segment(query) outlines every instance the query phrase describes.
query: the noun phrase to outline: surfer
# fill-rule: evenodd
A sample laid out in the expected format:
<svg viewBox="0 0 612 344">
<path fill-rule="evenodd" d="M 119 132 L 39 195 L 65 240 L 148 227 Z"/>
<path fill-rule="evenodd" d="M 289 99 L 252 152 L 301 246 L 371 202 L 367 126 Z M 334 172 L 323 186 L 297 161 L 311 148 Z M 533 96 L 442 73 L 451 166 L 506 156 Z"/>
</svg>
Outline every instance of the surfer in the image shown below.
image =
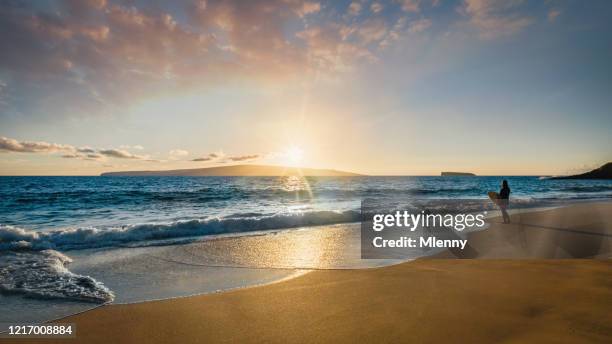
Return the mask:
<svg viewBox="0 0 612 344">
<path fill-rule="evenodd" d="M 508 185 L 508 184 L 507 180 L 503 180 L 502 183 L 502 187 L 499 193 L 498 200 L 498 204 L 501 210 L 503 217 L 504 224 L 505 223 L 510 223 L 510 217 L 506 210 L 509 204 L 509 196 L 511 191 Z"/>
</svg>

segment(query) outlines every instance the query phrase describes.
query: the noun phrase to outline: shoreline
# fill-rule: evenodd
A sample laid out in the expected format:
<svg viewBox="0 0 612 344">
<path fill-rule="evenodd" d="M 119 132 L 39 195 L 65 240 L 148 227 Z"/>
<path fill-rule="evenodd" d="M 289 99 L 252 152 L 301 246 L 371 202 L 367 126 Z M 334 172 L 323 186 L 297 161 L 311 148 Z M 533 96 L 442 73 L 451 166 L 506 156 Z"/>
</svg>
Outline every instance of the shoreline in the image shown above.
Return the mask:
<svg viewBox="0 0 612 344">
<path fill-rule="evenodd" d="M 299 276 L 269 283 L 262 286 L 252 286 L 210 293 L 159 300 L 150 300 L 137 303 L 102 305 L 93 309 L 51 321 L 49 322 L 60 322 L 64 320 L 77 323 L 77 328 L 81 328 L 80 324 L 86 324 L 88 332 L 95 329 L 96 319 L 102 316 L 105 324 L 109 322 L 117 324 L 114 318 L 117 314 L 123 315 L 119 317 L 133 326 L 142 327 L 136 318 L 124 318 L 129 314 L 139 314 L 142 308 L 155 311 L 156 317 L 161 317 L 170 321 L 163 314 L 169 315 L 193 302 L 198 303 L 206 303 L 212 300 L 223 303 L 225 299 L 237 297 L 255 297 L 260 294 L 269 294 L 273 291 L 286 293 L 286 289 L 302 288 L 306 287 L 318 289 L 317 285 L 312 285 L 311 280 L 325 279 L 328 283 L 337 277 L 356 274 L 357 278 L 367 280 L 375 286 L 378 282 L 372 281 L 373 277 L 367 275 L 385 275 L 401 273 L 414 273 L 424 268 L 430 271 L 445 271 L 450 274 L 455 270 L 463 270 L 472 266 L 476 266 L 481 270 L 474 273 L 475 275 L 488 274 L 500 274 L 499 270 L 510 269 L 512 273 L 516 273 L 523 279 L 520 271 L 512 271 L 517 267 L 540 270 L 556 269 L 583 270 L 589 271 L 594 269 L 601 272 L 605 278 L 611 278 L 609 271 L 611 266 L 609 251 L 604 259 L 579 259 L 553 260 L 531 259 L 501 259 L 494 256 L 485 256 L 483 260 L 457 260 L 446 251 L 434 256 L 429 256 L 388 266 L 353 270 L 307 271 Z M 585 213 L 585 204 L 581 204 L 530 213 L 530 219 L 541 217 L 542 213 L 551 212 L 573 212 L 578 214 Z M 612 221 L 606 211 L 612 210 L 612 202 L 598 202 L 589 204 L 600 210 L 596 212 L 607 216 L 602 223 L 608 226 Z M 486 237 L 490 237 L 491 229 L 499 231 L 498 224 L 492 223 L 490 229 L 470 234 L 470 241 L 474 235 L 476 241 L 482 241 Z M 113 336 L 115 340 L 122 342 L 133 342 L 124 338 Z M 105 341 L 104 332 L 100 332 L 98 337 L 100 342 Z M 433 278 L 435 282 L 446 284 L 438 278 Z M 334 294 L 341 293 L 335 297 L 341 297 L 342 292 L 335 290 Z M 607 290 L 606 295 L 612 296 L 612 290 Z M 219 323 L 219 328 L 230 326 Z M 285 305 L 284 310 L 291 309 L 290 305 Z M 94 340 L 89 335 L 84 340 Z M 256 310 L 243 309 L 246 313 Z M 140 320 L 151 322 L 145 317 Z M 215 315 L 207 313 L 206 318 Z M 583 235 L 578 232 L 570 235 Z M 330 304 L 331 308 L 335 308 L 334 304 Z M 147 337 L 150 341 L 156 339 Z M 446 297 L 441 293 L 440 298 Z M 192 340 L 198 338 L 191 336 Z M 425 283 L 421 280 L 418 284 Z M 182 320 L 188 321 L 189 317 Z M 113 314 L 110 318 L 106 316 Z M 384 280 L 381 285 L 385 285 Z M 172 312 L 168 308 L 174 309 Z"/>
<path fill-rule="evenodd" d="M 119 306 L 136 305 L 144 303 L 179 299 L 196 297 L 217 294 L 251 288 L 263 287 L 297 278 L 314 271 L 298 271 L 293 274 L 296 276 L 290 276 L 273 281 L 265 283 L 232 288 L 194 294 L 164 298 L 122 303 L 110 302 L 96 305 L 89 309 L 84 310 L 71 314 L 48 320 L 36 324 L 50 324 L 60 322 L 65 319 L 83 314 L 101 308 L 113 306 Z M 4 336 L 9 330 L 5 330 L 0 332 L 0 339 L 6 339 Z"/>
</svg>

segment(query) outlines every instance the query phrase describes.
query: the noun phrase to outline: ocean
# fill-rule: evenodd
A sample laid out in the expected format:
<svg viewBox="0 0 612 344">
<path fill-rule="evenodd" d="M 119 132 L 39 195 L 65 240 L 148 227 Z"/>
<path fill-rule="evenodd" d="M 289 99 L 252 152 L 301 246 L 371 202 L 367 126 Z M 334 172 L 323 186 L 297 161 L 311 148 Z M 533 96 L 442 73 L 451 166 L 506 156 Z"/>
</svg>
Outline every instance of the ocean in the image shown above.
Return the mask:
<svg viewBox="0 0 612 344">
<path fill-rule="evenodd" d="M 612 198 L 612 180 L 557 180 L 535 177 L 497 177 L 133 177 L 0 177 L 0 307 L 5 311 L 0 314 L 0 324 L 39 322 L 71 314 L 109 302 L 126 303 L 191 295 L 275 282 L 315 269 L 367 268 L 397 263 L 397 260 L 361 260 L 359 254 L 359 226 L 361 201 L 365 199 L 442 200 L 486 200 L 487 191 L 498 191 L 502 179 L 508 179 L 513 204 L 527 207 L 551 206 L 559 203 Z"/>
</svg>

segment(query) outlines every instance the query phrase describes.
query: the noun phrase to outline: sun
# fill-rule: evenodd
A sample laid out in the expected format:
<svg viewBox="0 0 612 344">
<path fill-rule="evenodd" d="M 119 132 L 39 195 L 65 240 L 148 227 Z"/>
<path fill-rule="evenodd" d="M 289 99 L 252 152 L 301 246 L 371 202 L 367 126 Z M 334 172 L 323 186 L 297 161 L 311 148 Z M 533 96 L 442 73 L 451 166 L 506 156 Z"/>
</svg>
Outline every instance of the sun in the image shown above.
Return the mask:
<svg viewBox="0 0 612 344">
<path fill-rule="evenodd" d="M 301 163 L 303 159 L 304 154 L 303 150 L 299 147 L 295 146 L 290 146 L 285 150 L 284 154 L 283 154 L 285 158 L 288 165 L 295 166 Z"/>
</svg>

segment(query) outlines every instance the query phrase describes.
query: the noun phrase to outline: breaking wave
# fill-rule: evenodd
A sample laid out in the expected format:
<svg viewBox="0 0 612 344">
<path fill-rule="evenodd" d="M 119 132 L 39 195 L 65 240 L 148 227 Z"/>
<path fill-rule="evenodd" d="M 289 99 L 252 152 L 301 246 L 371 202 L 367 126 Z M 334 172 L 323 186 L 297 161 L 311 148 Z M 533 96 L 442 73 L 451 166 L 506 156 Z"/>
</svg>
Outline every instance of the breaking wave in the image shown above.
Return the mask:
<svg viewBox="0 0 612 344">
<path fill-rule="evenodd" d="M 590 186 L 572 186 L 564 187 L 560 189 L 561 191 L 570 192 L 580 193 L 583 192 L 591 193 L 604 192 L 608 192 L 612 191 L 612 186 L 610 185 L 594 185 Z"/>
<path fill-rule="evenodd" d="M 360 221 L 360 212 L 351 210 L 342 212 L 330 211 L 318 211 L 306 213 L 286 214 L 279 214 L 261 217 L 223 218 L 200 219 L 167 223 L 151 223 L 102 228 L 90 227 L 75 228 L 47 231 L 34 231 L 14 226 L 0 225 L 0 251 L 25 249 L 34 250 L 54 249 L 63 251 L 69 250 L 119 246 L 137 242 L 181 238 L 208 235 L 246 232 L 273 229 L 291 228 L 307 226 L 352 222 Z"/>
</svg>

